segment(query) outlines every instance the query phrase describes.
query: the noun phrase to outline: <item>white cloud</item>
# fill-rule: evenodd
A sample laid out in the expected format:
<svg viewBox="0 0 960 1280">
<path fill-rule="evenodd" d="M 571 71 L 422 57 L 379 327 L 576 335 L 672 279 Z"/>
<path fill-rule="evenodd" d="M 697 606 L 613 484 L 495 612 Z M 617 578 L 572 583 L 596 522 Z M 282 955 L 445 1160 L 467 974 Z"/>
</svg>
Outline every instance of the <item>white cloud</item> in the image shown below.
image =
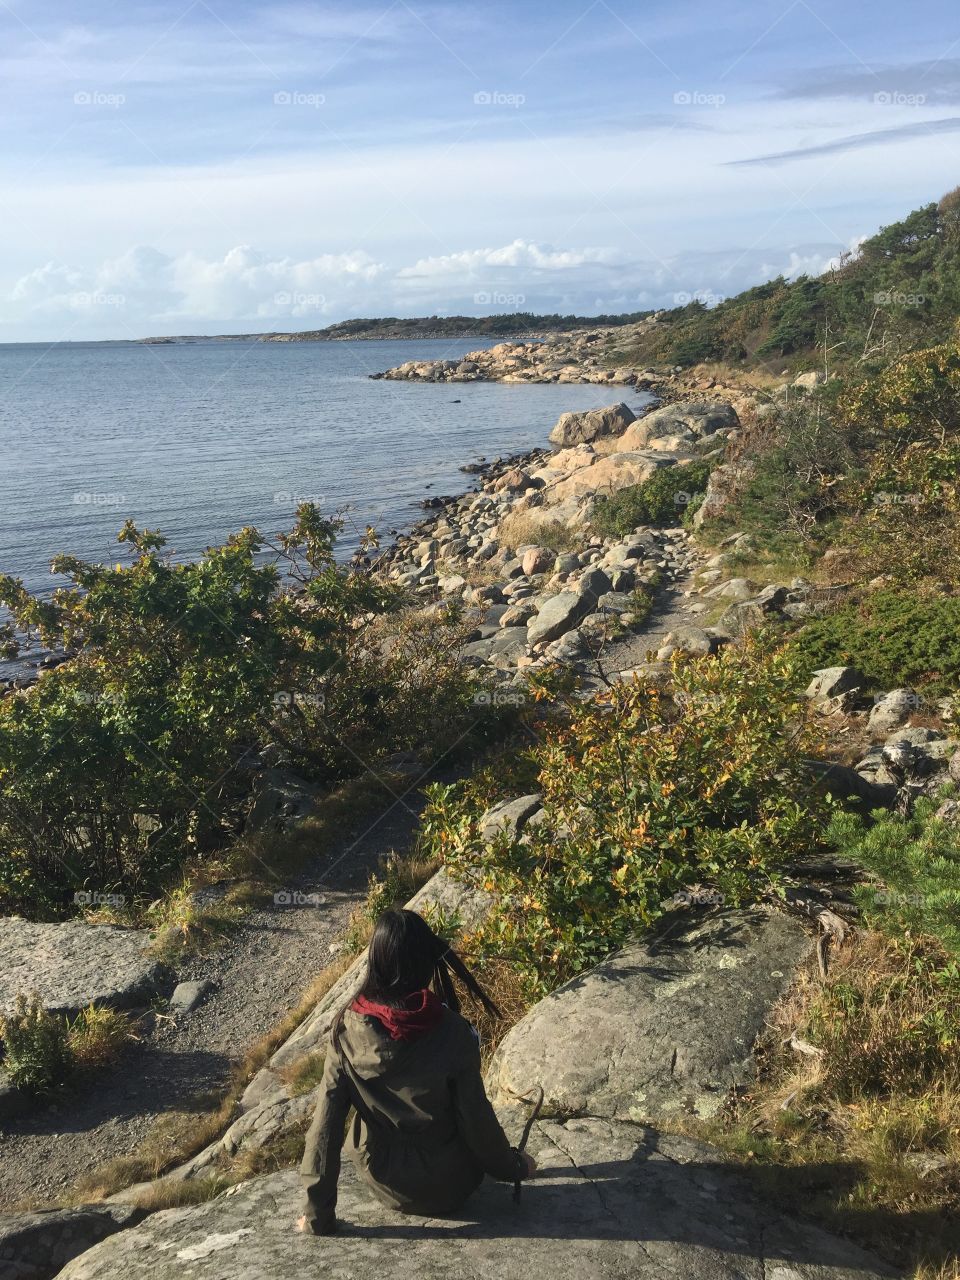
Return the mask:
<svg viewBox="0 0 960 1280">
<path fill-rule="evenodd" d="M 674 306 L 692 296 L 722 297 L 776 275 L 817 274 L 836 258 L 837 245 L 798 246 L 771 257 L 769 251 L 731 250 L 677 255 L 669 259 L 628 258 L 622 251 L 601 247 L 557 247 L 517 238 L 504 245 L 458 251 L 392 266 L 359 249 L 304 258 L 278 257 L 248 245 L 238 245 L 215 257 L 191 250 L 171 257 L 149 246 L 138 246 L 87 271 L 50 261 L 20 278 L 9 293 L 10 322 L 27 331 L 43 320 L 48 338 L 57 319 L 68 325 L 81 315 L 89 337 L 310 328 L 355 315 L 447 313 L 479 314 L 518 309 L 596 314 Z"/>
</svg>

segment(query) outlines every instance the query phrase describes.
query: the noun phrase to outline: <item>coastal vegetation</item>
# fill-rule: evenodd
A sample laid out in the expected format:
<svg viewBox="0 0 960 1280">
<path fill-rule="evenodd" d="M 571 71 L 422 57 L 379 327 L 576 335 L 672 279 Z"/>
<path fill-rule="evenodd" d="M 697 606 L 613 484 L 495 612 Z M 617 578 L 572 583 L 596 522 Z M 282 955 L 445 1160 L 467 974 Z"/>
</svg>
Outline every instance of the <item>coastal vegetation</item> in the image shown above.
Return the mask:
<svg viewBox="0 0 960 1280">
<path fill-rule="evenodd" d="M 14 616 L 6 635 L 8 654 L 16 651 L 25 633 L 74 656 L 45 675 L 28 695 L 0 700 L 0 905 L 48 919 L 74 912 L 73 901 L 92 891 L 103 901 L 147 905 L 159 889 L 172 887 L 187 860 L 204 860 L 240 837 L 249 800 L 250 773 L 268 742 L 311 781 L 328 788 L 409 745 L 427 743 L 440 754 L 465 735 L 482 740 L 494 713 L 474 700 L 483 680 L 461 672 L 456 662 L 459 628 L 454 611 L 429 621 L 406 615 L 387 636 L 376 624 L 399 610 L 400 597 L 371 575 L 351 573 L 333 559 L 337 526 L 308 504 L 300 508 L 294 528 L 270 544 L 249 528 L 192 563 L 178 563 L 164 554 L 161 535 L 126 524 L 119 540 L 134 553 L 127 564 L 98 565 L 63 556 L 53 566 L 71 582 L 48 600 L 32 597 L 15 578 L 0 577 L 0 598 Z"/>
<path fill-rule="evenodd" d="M 712 361 L 754 367 L 792 367 L 813 357 L 821 368 L 875 368 L 903 353 L 943 340 L 960 315 L 960 189 L 954 189 L 937 202 L 923 206 L 865 240 L 856 252 L 843 254 L 821 277 L 778 278 L 728 298 L 693 301 L 658 314 L 659 323 L 648 331 L 635 346 L 617 352 L 617 363 L 691 365 Z"/>
<path fill-rule="evenodd" d="M 804 367 L 807 383 L 756 381 L 754 395 L 723 447 L 684 466 L 682 512 L 673 467 L 596 499 L 579 527 L 541 507 L 537 479 L 513 466 L 476 497 L 470 527 L 444 513 L 393 577 L 353 571 L 334 557 L 338 526 L 307 504 L 289 533 L 269 542 L 250 528 L 204 556 L 179 565 L 157 534 L 126 525 L 127 565 L 94 565 L 63 556 L 54 564 L 70 582 L 47 602 L 0 578 L 0 600 L 12 613 L 11 652 L 25 632 L 70 656 L 31 689 L 0 701 L 0 907 L 60 919 L 72 911 L 72 894 L 91 887 L 145 907 L 164 894 L 171 934 L 196 932 L 191 875 L 203 865 L 250 872 L 315 842 L 333 803 L 359 808 L 364 769 L 385 780 L 403 752 L 421 765 L 459 751 L 466 777 L 430 787 L 413 860 L 386 859 L 344 938 L 344 958 L 360 952 L 379 911 L 402 900 L 439 865 L 490 897 L 490 914 L 475 928 L 453 916 L 433 922 L 467 951 L 512 1021 L 540 998 L 672 917 L 744 905 L 795 905 L 799 893 L 834 917 L 832 942 L 814 954 L 774 1013 L 751 1086 L 736 1089 L 709 1122 L 676 1117 L 742 1160 L 773 1195 L 795 1196 L 802 1170 L 808 1206 L 834 1225 L 912 1264 L 950 1265 L 959 1244 L 949 1218 L 959 1205 L 960 831 L 945 755 L 883 809 L 811 785 L 810 758 L 841 767 L 887 740 L 872 733 L 873 691 L 898 691 L 914 699 L 896 729 L 950 752 L 960 681 L 960 197 L 954 192 L 869 240 L 819 280 L 773 281 L 708 309 L 695 304 L 659 315 L 632 347 L 607 344 L 609 363 L 695 365 L 719 360 L 743 368 Z M 711 553 L 713 592 L 690 653 L 678 641 L 629 680 L 586 690 L 564 658 L 563 642 L 605 600 L 647 614 L 666 562 L 666 528 Z M 8 1068 L 42 1089 L 111 1037 L 84 1024 L 69 1031 L 25 1002 L 4 1027 Z M 295 834 L 251 829 L 250 764 L 262 774 L 278 759 L 316 789 L 314 810 Z M 247 1079 L 343 972 L 342 958 L 239 1073 L 199 1131 L 205 1141 L 221 1134 Z M 550 614 L 531 672 L 485 667 L 526 625 Z M 804 696 L 811 675 L 824 668 L 856 669 L 824 706 Z M 523 831 L 489 826 L 490 809 L 511 796 L 530 803 Z M 285 1079 L 295 1097 L 315 1086 L 320 1060 L 308 1054 Z M 720 377 L 716 363 L 670 385 L 700 398 Z M 510 489 L 530 499 L 497 521 L 493 496 Z M 798 579 L 805 594 L 771 618 L 764 608 Z M 444 548 L 462 544 L 473 560 L 446 576 Z M 169 1161 L 153 1151 L 124 1168 L 137 1177 Z M 744 573 L 767 569 L 772 594 L 766 600 Z M 244 898 L 224 899 L 224 922 Z"/>
</svg>

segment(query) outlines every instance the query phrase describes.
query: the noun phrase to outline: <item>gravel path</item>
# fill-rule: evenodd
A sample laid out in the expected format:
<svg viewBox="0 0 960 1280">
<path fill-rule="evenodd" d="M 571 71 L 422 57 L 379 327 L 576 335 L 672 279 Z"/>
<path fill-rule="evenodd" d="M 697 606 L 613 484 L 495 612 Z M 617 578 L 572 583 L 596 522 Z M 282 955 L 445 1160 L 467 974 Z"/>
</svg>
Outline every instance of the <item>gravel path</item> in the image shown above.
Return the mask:
<svg viewBox="0 0 960 1280">
<path fill-rule="evenodd" d="M 0 1210 L 22 1202 L 41 1203 L 58 1198 L 76 1179 L 116 1156 L 135 1154 L 152 1124 L 162 1114 L 180 1109 L 193 1096 L 224 1088 L 233 1064 L 292 1008 L 315 976 L 331 962 L 330 944 L 344 931 L 353 908 L 364 898 L 369 873 L 377 868 L 385 853 L 408 846 L 424 801 L 416 789 L 378 818 L 369 818 L 285 887 L 323 897 L 319 904 L 273 906 L 253 911 L 223 947 L 178 964 L 178 979 L 208 978 L 216 987 L 191 1014 L 148 1016 L 146 1036 L 92 1084 L 20 1119 L 5 1122 L 0 1135 Z"/>
<path fill-rule="evenodd" d="M 677 626 L 702 626 L 702 620 L 689 609 L 690 600 L 682 593 L 690 588 L 694 578 L 690 577 L 657 589 L 653 612 L 644 628 L 627 634 L 606 646 L 595 663 L 587 666 L 588 674 L 583 683 L 585 693 L 594 693 L 605 687 L 605 681 L 612 681 L 621 673 L 646 665 L 650 651 L 655 655 L 663 643 L 664 637 Z"/>
</svg>

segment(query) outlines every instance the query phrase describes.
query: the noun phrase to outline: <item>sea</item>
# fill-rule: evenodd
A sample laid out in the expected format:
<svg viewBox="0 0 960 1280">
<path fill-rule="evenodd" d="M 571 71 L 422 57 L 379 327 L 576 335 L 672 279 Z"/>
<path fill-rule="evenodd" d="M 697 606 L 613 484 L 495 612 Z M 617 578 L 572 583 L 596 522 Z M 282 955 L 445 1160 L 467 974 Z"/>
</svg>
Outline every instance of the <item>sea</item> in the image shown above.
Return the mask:
<svg viewBox="0 0 960 1280">
<path fill-rule="evenodd" d="M 369 524 L 385 537 L 419 518 L 424 497 L 464 492 L 472 483 L 459 466 L 543 445 L 560 412 L 597 407 L 623 398 L 636 409 L 649 396 L 631 389 L 588 384 L 416 383 L 370 379 L 369 375 L 412 359 L 454 359 L 490 343 L 446 339 L 283 343 L 238 340 L 165 343 L 0 344 L 0 572 L 20 577 L 31 592 L 46 594 L 63 583 L 48 567 L 55 554 L 67 553 L 97 562 L 123 562 L 129 553 L 115 538 L 126 518 L 162 533 L 174 558 L 190 559 L 244 526 L 253 525 L 267 536 L 289 528 L 298 502 L 313 500 L 328 514 L 342 512 L 345 523 L 338 552 L 346 557 Z"/>
</svg>

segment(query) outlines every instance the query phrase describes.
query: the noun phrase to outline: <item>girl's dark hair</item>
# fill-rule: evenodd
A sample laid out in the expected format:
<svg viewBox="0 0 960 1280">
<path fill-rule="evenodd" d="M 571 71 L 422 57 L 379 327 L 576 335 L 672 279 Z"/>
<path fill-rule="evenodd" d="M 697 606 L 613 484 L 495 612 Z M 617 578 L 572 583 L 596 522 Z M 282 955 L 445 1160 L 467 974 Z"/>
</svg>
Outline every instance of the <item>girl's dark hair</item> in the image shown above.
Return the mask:
<svg viewBox="0 0 960 1280">
<path fill-rule="evenodd" d="M 502 1017 L 499 1010 L 448 943 L 436 934 L 418 913 L 408 910 L 389 910 L 380 915 L 369 945 L 367 974 L 360 993 L 372 1001 L 398 1007 L 412 994 L 430 985 L 449 1008 L 459 1012 L 460 1005 L 451 975 L 456 976 L 474 998 L 494 1017 Z"/>
</svg>

